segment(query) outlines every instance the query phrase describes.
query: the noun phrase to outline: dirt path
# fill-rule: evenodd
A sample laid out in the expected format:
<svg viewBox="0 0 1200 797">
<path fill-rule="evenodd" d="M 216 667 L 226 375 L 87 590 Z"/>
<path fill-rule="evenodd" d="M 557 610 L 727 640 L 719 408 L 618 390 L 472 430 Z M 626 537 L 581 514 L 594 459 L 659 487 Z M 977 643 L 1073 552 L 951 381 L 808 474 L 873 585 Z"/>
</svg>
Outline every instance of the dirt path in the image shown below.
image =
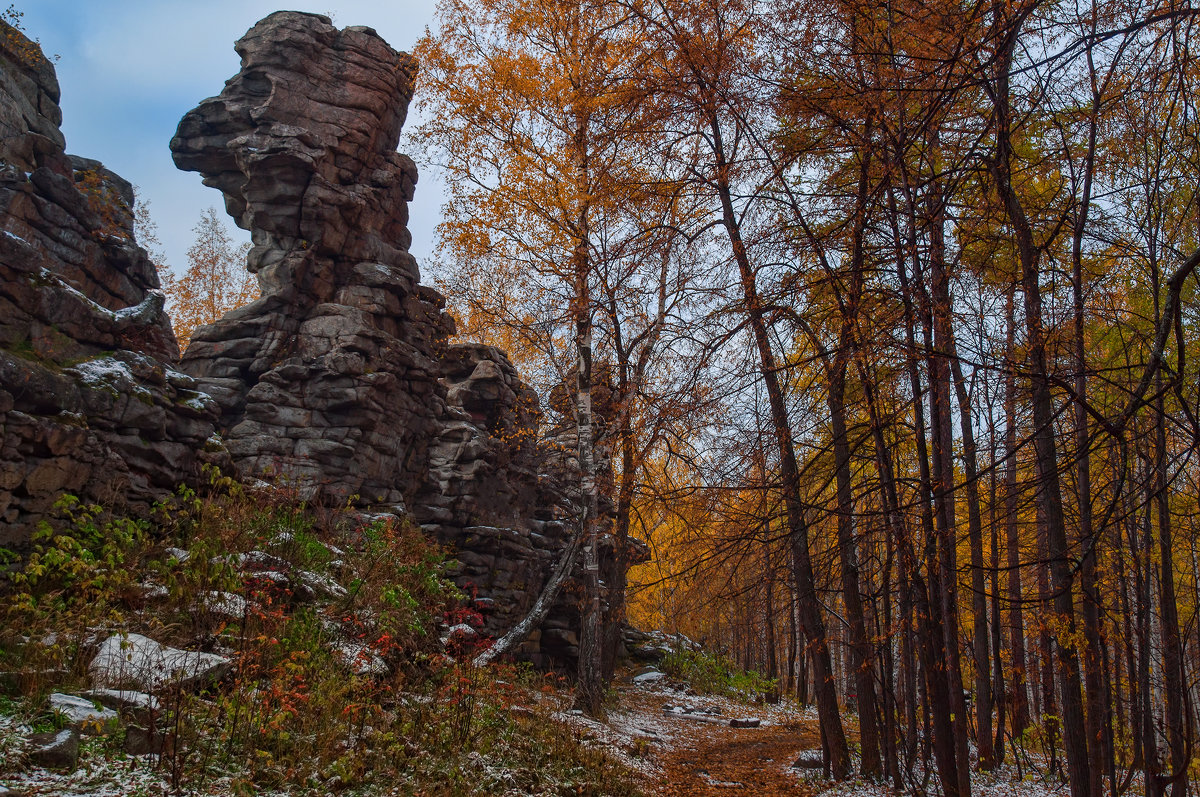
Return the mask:
<svg viewBox="0 0 1200 797">
<path fill-rule="evenodd" d="M 655 794 L 674 797 L 700 795 L 760 794 L 816 794 L 816 789 L 783 770 L 794 758 L 807 733 L 776 726 L 755 729 L 710 728 L 708 733 L 693 735 L 674 750 L 666 751 L 661 761 L 665 777 L 651 788 Z M 815 738 L 806 740 L 815 743 Z"/>
<path fill-rule="evenodd" d="M 619 687 L 620 703 L 602 726 L 575 716 L 575 722 L 587 721 L 595 735 L 641 773 L 646 793 L 663 797 L 690 797 L 694 795 L 816 795 L 818 783 L 808 782 L 787 769 L 802 751 L 811 751 L 819 746 L 815 716 L 792 708 L 769 706 L 747 706 L 719 698 L 687 695 L 664 684 L 626 685 Z M 763 723 L 757 728 L 731 728 L 728 721 L 737 717 L 755 717 Z M 690 714 L 671 713 L 663 707 L 689 707 Z M 702 711 L 720 712 L 707 716 Z"/>
</svg>

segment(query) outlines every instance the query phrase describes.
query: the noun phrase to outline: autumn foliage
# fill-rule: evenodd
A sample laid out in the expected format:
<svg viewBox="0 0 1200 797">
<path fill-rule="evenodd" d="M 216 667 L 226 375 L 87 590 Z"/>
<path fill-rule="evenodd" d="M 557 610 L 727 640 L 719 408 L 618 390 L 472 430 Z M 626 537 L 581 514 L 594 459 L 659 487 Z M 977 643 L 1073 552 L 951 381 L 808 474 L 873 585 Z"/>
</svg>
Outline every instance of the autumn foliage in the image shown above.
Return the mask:
<svg viewBox="0 0 1200 797">
<path fill-rule="evenodd" d="M 1016 760 L 1063 778 L 1074 796 L 1121 792 L 1134 779 L 1147 794 L 1184 793 L 1195 758 L 1197 572 L 1197 323 L 1197 70 L 1193 54 L 1194 8 L 1131 3 L 856 3 L 624 0 L 519 5 L 460 2 L 441 5 L 442 31 L 420 45 L 429 73 L 422 101 L 435 112 L 421 134 L 452 182 L 437 272 L 473 337 L 509 342 L 540 374 L 573 365 L 570 328 L 584 299 L 610 401 L 599 410 L 597 437 L 615 461 L 613 540 L 641 539 L 653 557 L 631 574 L 630 615 L 637 621 L 690 633 L 818 704 L 833 775 L 850 774 L 837 706 L 857 709 L 861 775 L 916 789 L 934 772 L 942 794 L 970 794 L 973 772 Z"/>
</svg>

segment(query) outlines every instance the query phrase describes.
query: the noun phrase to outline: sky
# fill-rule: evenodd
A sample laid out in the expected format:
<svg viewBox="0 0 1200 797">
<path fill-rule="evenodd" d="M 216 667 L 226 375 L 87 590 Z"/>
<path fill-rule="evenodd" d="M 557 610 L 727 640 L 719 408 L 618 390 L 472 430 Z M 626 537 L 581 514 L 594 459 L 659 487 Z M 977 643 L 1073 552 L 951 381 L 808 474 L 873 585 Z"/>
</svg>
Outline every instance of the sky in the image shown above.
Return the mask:
<svg viewBox="0 0 1200 797">
<path fill-rule="evenodd" d="M 186 266 L 186 252 L 194 237 L 192 230 L 206 207 L 224 208 L 219 191 L 203 186 L 200 175 L 175 169 L 168 145 L 182 116 L 205 98 L 216 95 L 240 67 L 233 43 L 260 19 L 281 8 L 277 3 L 246 0 L 20 0 L 13 4 L 24 14 L 21 24 L 29 37 L 39 39 L 47 56 L 59 56 L 55 65 L 62 93 L 60 102 L 68 153 L 96 159 L 138 187 L 138 198 L 147 203 L 169 265 L 179 274 Z M 350 2 L 289 0 L 288 9 L 324 13 L 339 27 L 370 25 L 395 49 L 408 50 L 432 22 L 435 0 L 365 0 Z M 413 237 L 412 253 L 422 262 L 432 251 L 434 229 L 444 197 L 432 169 L 418 162 L 422 169 L 409 224 Z M 233 238 L 249 241 L 249 234 L 236 228 L 230 218 L 228 228 Z M 417 124 L 416 115 L 409 115 L 408 126 Z M 400 151 L 411 149 L 402 138 Z"/>
</svg>

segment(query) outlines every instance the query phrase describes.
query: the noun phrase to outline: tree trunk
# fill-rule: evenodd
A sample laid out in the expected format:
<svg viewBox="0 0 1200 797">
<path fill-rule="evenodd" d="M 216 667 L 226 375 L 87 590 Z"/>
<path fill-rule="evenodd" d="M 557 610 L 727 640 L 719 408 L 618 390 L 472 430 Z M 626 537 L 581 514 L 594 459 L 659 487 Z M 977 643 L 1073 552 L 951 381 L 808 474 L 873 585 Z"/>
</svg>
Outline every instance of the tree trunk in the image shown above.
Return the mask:
<svg viewBox="0 0 1200 797">
<path fill-rule="evenodd" d="M 860 579 L 854 530 L 854 510 L 851 484 L 849 443 L 847 433 L 844 402 L 845 384 L 845 366 L 834 368 L 828 394 L 828 403 L 832 425 L 837 505 L 836 520 L 842 594 L 849 626 L 849 665 L 853 672 L 859 716 L 860 739 L 862 759 L 861 774 L 864 778 L 877 779 L 881 773 L 878 728 L 878 714 L 873 673 L 873 649 L 867 637 L 859 583 Z M 843 339 L 842 351 L 847 348 L 847 342 Z"/>
<path fill-rule="evenodd" d="M 578 239 L 573 256 L 573 308 L 577 360 L 576 401 L 576 427 L 581 486 L 580 534 L 586 538 L 583 553 L 584 606 L 582 610 L 576 701 L 577 706 L 593 717 L 602 713 L 603 690 L 602 659 L 603 655 L 602 616 L 599 580 L 599 539 L 598 488 L 594 455 L 594 437 L 592 413 L 592 308 L 589 288 L 588 209 L 585 203 L 578 218 Z M 586 127 L 579 122 L 576 137 L 581 174 L 586 175 Z"/>
<path fill-rule="evenodd" d="M 951 315 L 952 309 L 945 261 L 943 197 L 938 189 L 930 192 L 931 213 L 930 246 L 932 338 L 929 361 L 931 438 L 933 443 L 933 492 L 940 591 L 942 639 L 954 746 L 957 762 L 958 794 L 964 797 L 971 794 L 967 716 L 959 650 L 958 595 L 956 552 L 955 487 L 953 456 L 952 412 L 950 404 Z"/>
<path fill-rule="evenodd" d="M 1076 628 L 1073 588 L 1074 580 L 1066 531 L 1054 433 L 1054 412 L 1043 318 L 1038 249 L 1035 245 L 1031 226 L 1013 184 L 1011 172 L 1013 158 L 1009 95 L 1009 68 L 1024 17 L 1011 22 L 1001 49 L 994 95 L 996 138 L 996 154 L 989 164 L 1001 200 L 1013 229 L 1020 265 L 1027 335 L 1028 367 L 1030 376 L 1034 447 L 1041 500 L 1045 515 L 1048 558 L 1050 562 L 1054 609 L 1061 636 L 1057 646 L 1062 706 L 1063 734 L 1072 797 L 1086 797 L 1089 792 L 1087 737 L 1081 690 L 1079 659 L 1075 648 Z"/>
<path fill-rule="evenodd" d="M 1023 600 L 1018 513 L 1019 501 L 1018 486 L 1016 395 L 1015 374 L 1015 288 L 1010 286 L 1006 298 L 1006 315 L 1007 321 L 1004 411 L 1005 417 L 1005 514 L 1010 640 L 1012 676 L 1012 731 L 1014 738 L 1021 736 L 1030 725 L 1027 665 L 1023 616 Z"/>
<path fill-rule="evenodd" d="M 817 703 L 819 720 L 828 750 L 830 769 L 834 779 L 842 780 L 850 776 L 850 757 L 835 690 L 826 630 L 815 588 L 815 579 L 809 547 L 808 528 L 800 495 L 799 472 L 786 405 L 778 375 L 778 369 L 767 332 L 766 321 L 753 270 L 741 236 L 740 224 L 734 207 L 720 124 L 714 114 L 709 120 L 717 173 L 717 189 L 723 212 L 723 222 L 740 275 L 746 317 L 751 329 L 760 360 L 761 373 L 768 397 L 774 430 L 780 454 L 780 472 L 798 596 L 799 624 L 808 643 L 813 667 L 813 685 Z"/>
<path fill-rule="evenodd" d="M 987 595 L 983 554 L 983 534 L 978 483 L 977 448 L 972 417 L 972 407 L 953 338 L 950 339 L 950 363 L 958 401 L 960 424 L 963 442 L 962 459 L 964 467 L 964 483 L 968 513 L 968 528 L 971 564 L 973 624 L 973 646 L 977 750 L 980 770 L 988 771 L 996 767 L 996 759 L 992 735 L 992 717 L 993 705 Z"/>
</svg>

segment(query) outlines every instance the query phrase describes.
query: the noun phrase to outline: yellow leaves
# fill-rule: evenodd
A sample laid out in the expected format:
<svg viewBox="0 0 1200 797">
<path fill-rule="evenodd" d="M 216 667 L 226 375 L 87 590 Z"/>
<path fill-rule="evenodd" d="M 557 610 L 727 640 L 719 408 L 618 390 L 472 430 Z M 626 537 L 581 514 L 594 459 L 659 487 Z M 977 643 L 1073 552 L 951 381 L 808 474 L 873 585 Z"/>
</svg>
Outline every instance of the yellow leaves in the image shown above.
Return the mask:
<svg viewBox="0 0 1200 797">
<path fill-rule="evenodd" d="M 208 208 L 194 229 L 197 237 L 187 253 L 189 264 L 182 279 L 167 274 L 162 276 L 163 289 L 168 298 L 168 308 L 181 349 L 185 349 L 194 331 L 199 327 L 216 321 L 226 313 L 259 298 L 260 293 L 255 277 L 247 271 L 245 261 L 250 245 L 234 246 L 214 208 Z"/>
</svg>

